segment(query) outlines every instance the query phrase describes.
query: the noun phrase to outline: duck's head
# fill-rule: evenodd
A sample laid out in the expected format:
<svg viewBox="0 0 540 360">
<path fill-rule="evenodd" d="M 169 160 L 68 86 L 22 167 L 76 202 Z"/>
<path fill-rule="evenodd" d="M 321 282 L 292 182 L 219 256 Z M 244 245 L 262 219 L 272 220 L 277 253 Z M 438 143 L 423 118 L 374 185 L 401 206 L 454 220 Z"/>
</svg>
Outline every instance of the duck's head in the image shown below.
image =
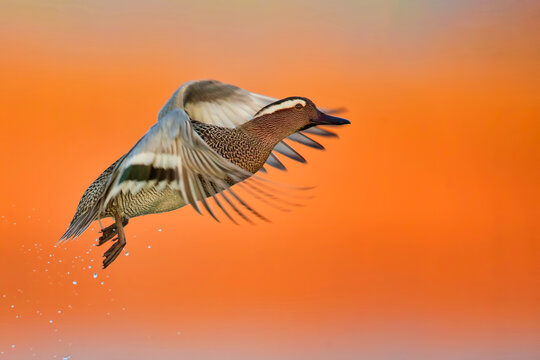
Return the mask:
<svg viewBox="0 0 540 360">
<path fill-rule="evenodd" d="M 286 127 L 291 134 L 298 131 L 304 130 L 317 125 L 341 125 L 350 124 L 349 120 L 329 115 L 319 110 L 311 100 L 303 97 L 288 97 L 275 102 L 264 107 L 255 114 L 254 118 L 282 119 L 279 121 L 267 121 L 268 126 L 273 123 Z"/>
</svg>

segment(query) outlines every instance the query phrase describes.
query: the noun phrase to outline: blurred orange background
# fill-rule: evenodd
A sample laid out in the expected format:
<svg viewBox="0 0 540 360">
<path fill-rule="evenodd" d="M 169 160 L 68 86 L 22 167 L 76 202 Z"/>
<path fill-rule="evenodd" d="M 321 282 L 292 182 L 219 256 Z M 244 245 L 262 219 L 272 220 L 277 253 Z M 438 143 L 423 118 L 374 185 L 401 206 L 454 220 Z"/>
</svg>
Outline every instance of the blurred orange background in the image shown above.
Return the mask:
<svg viewBox="0 0 540 360">
<path fill-rule="evenodd" d="M 538 1 L 292 1 L 282 2 L 244 1 L 186 2 L 58 1 L 47 3 L 27 0 L 0 2 L 0 167 L 0 354 L 0 359 L 148 359 L 407 359 L 531 359 L 540 357 L 539 246 L 540 123 Z M 289 172 L 270 171 L 267 177 L 291 184 L 316 185 L 315 197 L 290 214 L 264 209 L 273 222 L 256 226 L 219 223 L 186 207 L 175 212 L 132 219 L 127 229 L 127 252 L 106 270 L 99 269 L 104 248 L 94 248 L 98 225 L 73 242 L 53 247 L 69 223 L 83 191 L 107 166 L 129 150 L 156 120 L 157 112 L 176 88 L 186 81 L 210 77 L 273 97 L 308 96 L 320 107 L 346 107 L 352 125 L 337 129 L 341 139 L 319 139 L 328 149 L 323 152 L 303 148 L 308 166 L 287 161 Z"/>
</svg>

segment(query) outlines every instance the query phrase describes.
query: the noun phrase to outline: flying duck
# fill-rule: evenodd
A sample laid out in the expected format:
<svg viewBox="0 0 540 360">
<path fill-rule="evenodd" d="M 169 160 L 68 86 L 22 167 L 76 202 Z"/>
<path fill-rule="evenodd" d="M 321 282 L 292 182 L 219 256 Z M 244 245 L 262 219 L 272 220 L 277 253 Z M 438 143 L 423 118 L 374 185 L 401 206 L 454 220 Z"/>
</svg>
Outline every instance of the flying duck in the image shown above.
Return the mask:
<svg viewBox="0 0 540 360">
<path fill-rule="evenodd" d="M 279 153 L 300 162 L 305 162 L 304 158 L 283 140 L 288 139 L 314 148 L 323 149 L 321 145 L 306 135 L 336 136 L 331 132 L 315 126 L 320 125 L 337 125 L 350 124 L 348 120 L 329 115 L 319 110 L 311 100 L 303 97 L 289 97 L 280 100 L 250 92 L 235 86 L 212 80 L 190 81 L 177 89 L 169 100 L 158 113 L 158 121 L 135 145 L 130 151 L 107 168 L 84 192 L 72 221 L 60 241 L 71 239 L 80 236 L 93 221 L 109 217 L 114 219 L 114 224 L 101 229 L 98 247 L 113 239 L 113 245 L 104 253 L 103 268 L 109 266 L 118 256 L 126 244 L 124 229 L 131 217 L 171 211 L 189 204 L 198 212 L 202 213 L 200 204 L 213 217 L 218 220 L 207 200 L 210 196 L 216 204 L 231 221 L 236 222 L 227 210 L 228 206 L 240 217 L 249 221 L 242 211 L 244 208 L 259 218 L 265 218 L 243 201 L 230 187 L 238 183 L 245 185 L 247 178 L 256 179 L 249 187 L 253 193 L 267 195 L 264 182 L 252 174 L 265 170 L 264 164 L 283 170 L 284 166 L 275 154 Z"/>
</svg>

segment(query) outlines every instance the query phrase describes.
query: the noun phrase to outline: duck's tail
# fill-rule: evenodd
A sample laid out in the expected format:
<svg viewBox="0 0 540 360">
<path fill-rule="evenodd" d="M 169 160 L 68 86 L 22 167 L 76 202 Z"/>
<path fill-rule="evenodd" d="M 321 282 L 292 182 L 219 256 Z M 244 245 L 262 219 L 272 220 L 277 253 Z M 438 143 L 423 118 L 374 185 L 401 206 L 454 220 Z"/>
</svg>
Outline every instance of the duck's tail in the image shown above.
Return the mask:
<svg viewBox="0 0 540 360">
<path fill-rule="evenodd" d="M 95 206 L 84 212 L 77 211 L 65 233 L 62 236 L 59 241 L 59 243 L 75 238 L 81 235 L 90 225 L 94 220 L 97 220 L 99 213 L 99 206 Z"/>
<path fill-rule="evenodd" d="M 78 237 L 89 227 L 92 222 L 100 218 L 101 202 L 101 198 L 104 192 L 109 179 L 116 165 L 121 160 L 118 160 L 107 168 L 85 191 L 79 203 L 75 214 L 68 228 L 59 241 L 59 243 Z"/>
</svg>

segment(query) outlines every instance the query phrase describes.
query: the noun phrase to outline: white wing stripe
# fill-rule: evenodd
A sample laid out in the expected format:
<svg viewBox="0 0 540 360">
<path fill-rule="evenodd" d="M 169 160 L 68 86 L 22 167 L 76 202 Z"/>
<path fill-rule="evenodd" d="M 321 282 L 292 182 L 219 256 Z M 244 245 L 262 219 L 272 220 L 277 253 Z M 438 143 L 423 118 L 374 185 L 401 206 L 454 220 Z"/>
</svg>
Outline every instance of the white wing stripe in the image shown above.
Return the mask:
<svg viewBox="0 0 540 360">
<path fill-rule="evenodd" d="M 149 165 L 153 163 L 156 154 L 151 152 L 141 152 L 143 153 L 136 154 L 130 159 L 129 164 Z"/>
</svg>

